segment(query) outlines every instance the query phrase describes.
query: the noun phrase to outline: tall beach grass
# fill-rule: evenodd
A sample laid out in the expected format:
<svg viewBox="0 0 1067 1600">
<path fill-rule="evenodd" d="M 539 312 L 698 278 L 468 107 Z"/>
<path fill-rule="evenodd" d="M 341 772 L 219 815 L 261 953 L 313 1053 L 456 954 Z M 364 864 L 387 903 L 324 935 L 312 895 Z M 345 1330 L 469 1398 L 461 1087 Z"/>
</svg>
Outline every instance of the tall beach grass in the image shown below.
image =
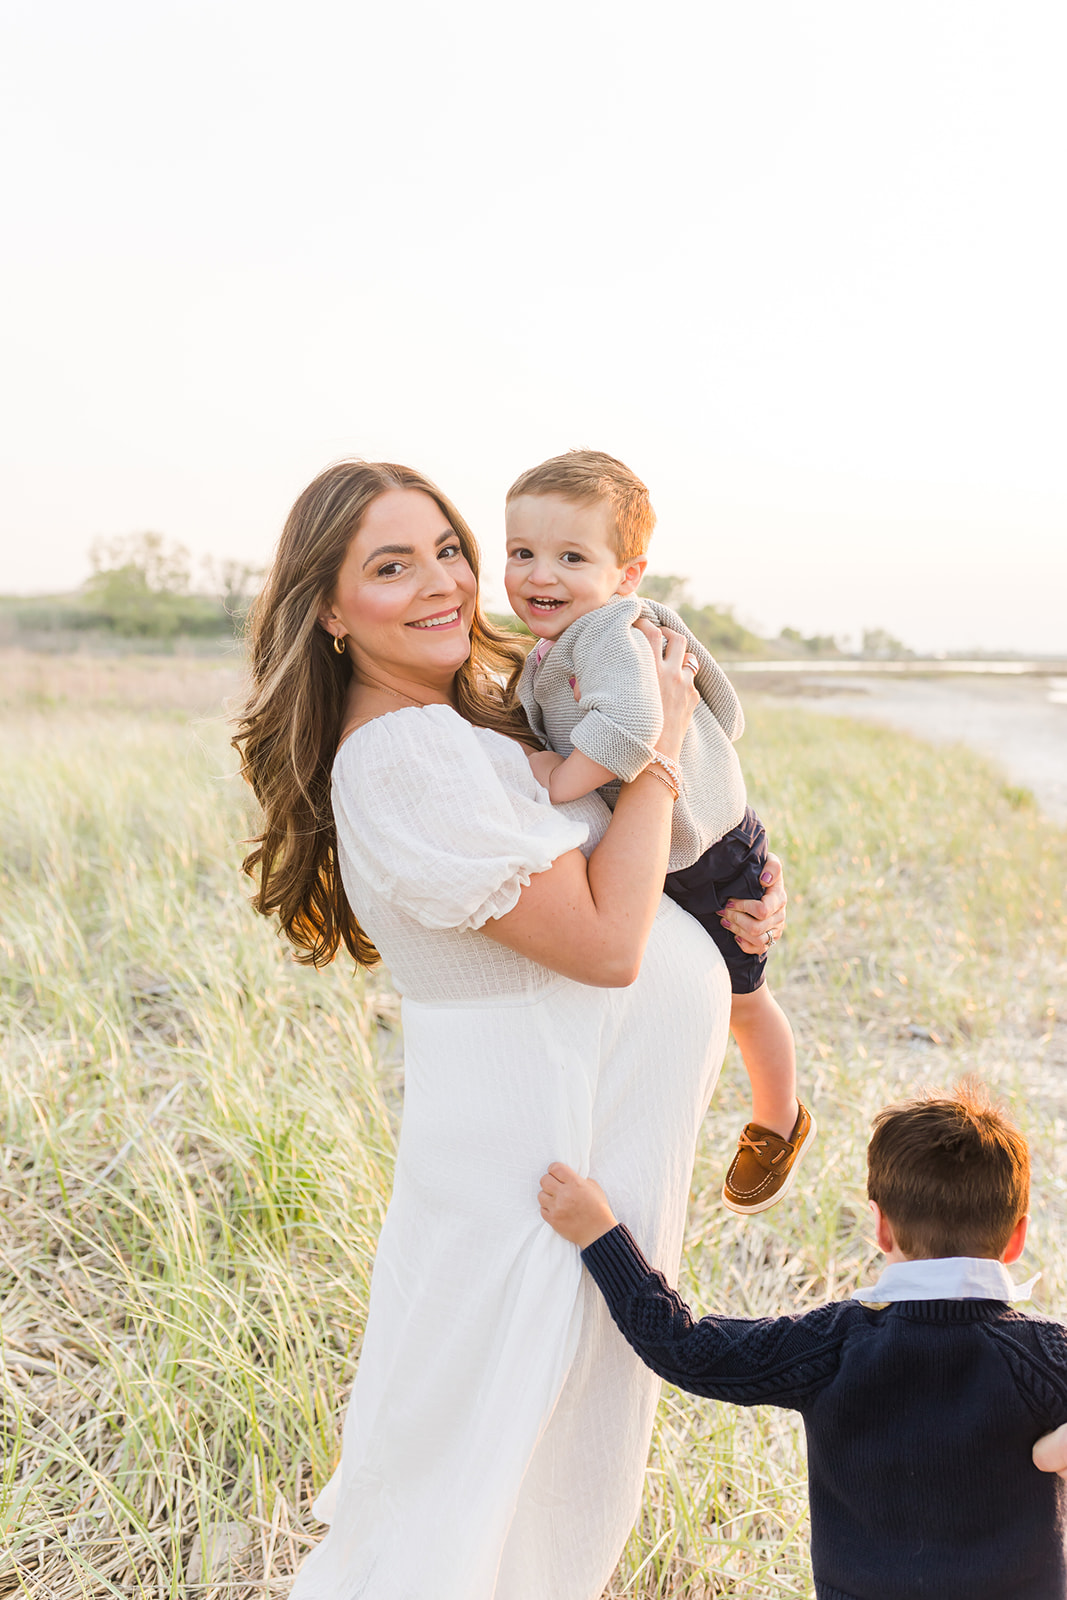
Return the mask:
<svg viewBox="0 0 1067 1600">
<path fill-rule="evenodd" d="M 282 1596 L 319 1528 L 308 1503 L 336 1460 L 341 1416 L 358 1357 L 375 1243 L 388 1197 L 402 1086 L 397 1003 L 385 974 L 354 976 L 347 961 L 319 974 L 295 966 L 269 927 L 250 912 L 237 865 L 253 820 L 218 718 L 203 713 L 230 680 L 127 664 L 100 680 L 67 668 L 43 688 L 12 667 L 0 684 L 5 719 L 0 740 L 0 1117 L 0 1343 L 4 1443 L 0 1508 L 0 1596 Z M 732 1052 L 698 1152 L 682 1288 L 698 1304 L 745 1314 L 784 1311 L 847 1292 L 874 1267 L 863 1198 L 863 1156 L 870 1113 L 888 1098 L 974 1070 L 995 1084 L 1031 1138 L 1035 1157 L 1035 1229 L 1027 1260 L 1044 1271 L 1036 1301 L 1053 1314 L 1067 1314 L 1067 1171 L 1063 1162 L 1067 1021 L 1064 1017 L 1066 839 L 980 760 L 960 749 L 936 753 L 904 736 L 764 705 L 753 707 L 742 753 L 752 793 L 788 866 L 792 910 L 774 981 L 798 1031 L 805 1096 L 817 1109 L 822 1134 L 793 1197 L 765 1216 L 741 1222 L 716 1202 L 721 1176 L 745 1113 L 745 1079 Z M 664 1391 L 642 1515 L 610 1590 L 613 1596 L 809 1595 L 803 1441 L 793 1418 L 770 1409 L 739 1411 Z"/>
</svg>

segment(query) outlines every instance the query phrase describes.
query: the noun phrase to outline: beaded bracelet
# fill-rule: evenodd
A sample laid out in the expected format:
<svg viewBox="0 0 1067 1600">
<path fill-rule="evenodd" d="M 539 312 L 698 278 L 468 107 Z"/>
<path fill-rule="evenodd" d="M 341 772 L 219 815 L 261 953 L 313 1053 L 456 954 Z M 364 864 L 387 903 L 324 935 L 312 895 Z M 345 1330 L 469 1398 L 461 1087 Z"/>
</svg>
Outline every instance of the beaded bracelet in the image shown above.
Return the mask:
<svg viewBox="0 0 1067 1600">
<path fill-rule="evenodd" d="M 676 802 L 679 797 L 679 791 L 675 787 L 668 774 L 657 769 L 656 765 L 650 762 L 644 770 L 647 774 L 652 776 L 666 787 L 672 796 L 672 800 Z"/>
<path fill-rule="evenodd" d="M 677 793 L 681 793 L 683 786 L 682 773 L 677 763 L 654 748 L 651 754 L 650 771 L 656 766 L 662 767 L 669 777 Z"/>
</svg>

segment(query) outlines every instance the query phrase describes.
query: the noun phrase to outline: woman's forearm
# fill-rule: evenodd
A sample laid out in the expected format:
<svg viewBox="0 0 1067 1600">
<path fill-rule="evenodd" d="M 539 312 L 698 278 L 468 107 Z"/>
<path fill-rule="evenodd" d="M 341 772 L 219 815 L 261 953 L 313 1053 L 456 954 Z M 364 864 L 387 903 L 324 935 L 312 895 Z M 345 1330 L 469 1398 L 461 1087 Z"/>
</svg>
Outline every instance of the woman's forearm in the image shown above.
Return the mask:
<svg viewBox="0 0 1067 1600">
<path fill-rule="evenodd" d="M 632 783 L 624 786 L 604 837 L 586 862 L 580 851 L 570 851 L 546 871 L 533 875 L 512 912 L 486 923 L 482 931 L 491 938 L 565 976 L 594 986 L 623 987 L 635 981 L 662 893 L 669 854 L 673 799 L 667 786 L 647 770 Z"/>
<path fill-rule="evenodd" d="M 593 986 L 624 987 L 635 981 L 662 893 L 668 862 L 675 793 L 663 779 L 666 770 L 656 763 L 622 788 L 610 825 L 587 863 L 578 850 L 559 858 L 549 870 L 533 875 L 512 912 L 484 924 L 484 934 L 565 976 Z M 684 667 L 685 644 L 681 635 L 640 622 L 636 625 L 648 638 L 656 665 L 664 716 L 658 747 L 661 754 L 676 763 L 697 699 L 691 672 Z"/>
<path fill-rule="evenodd" d="M 611 824 L 587 863 L 590 897 L 625 967 L 633 966 L 623 983 L 635 980 L 660 901 L 670 853 L 673 801 L 669 788 L 648 769 L 620 791 Z"/>
</svg>

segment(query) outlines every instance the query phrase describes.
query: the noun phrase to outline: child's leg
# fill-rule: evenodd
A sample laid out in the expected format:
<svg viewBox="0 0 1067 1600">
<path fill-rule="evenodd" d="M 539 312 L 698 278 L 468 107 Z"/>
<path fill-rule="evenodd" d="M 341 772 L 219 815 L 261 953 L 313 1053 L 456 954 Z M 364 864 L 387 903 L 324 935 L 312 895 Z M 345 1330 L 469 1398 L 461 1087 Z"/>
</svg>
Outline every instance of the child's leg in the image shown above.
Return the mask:
<svg viewBox="0 0 1067 1600">
<path fill-rule="evenodd" d="M 793 1130 L 798 1114 L 794 1037 L 789 1022 L 764 982 L 754 992 L 733 994 L 730 1027 L 743 1059 L 752 1090 L 752 1121 L 788 1140 Z"/>
<path fill-rule="evenodd" d="M 727 899 L 760 899 L 760 874 L 766 861 L 766 836 L 758 817 L 749 809 L 742 822 L 690 867 L 667 876 L 665 891 L 701 923 L 718 947 L 729 970 L 733 994 L 731 1026 L 752 1086 L 753 1115 L 742 1134 L 722 1192 L 725 1205 L 742 1215 L 763 1211 L 789 1190 L 799 1156 L 807 1148 L 815 1131 L 812 1117 L 797 1101 L 795 1047 L 791 1026 L 764 982 L 767 955 L 751 956 L 741 950 L 731 932 L 720 924 L 721 911 Z"/>
</svg>

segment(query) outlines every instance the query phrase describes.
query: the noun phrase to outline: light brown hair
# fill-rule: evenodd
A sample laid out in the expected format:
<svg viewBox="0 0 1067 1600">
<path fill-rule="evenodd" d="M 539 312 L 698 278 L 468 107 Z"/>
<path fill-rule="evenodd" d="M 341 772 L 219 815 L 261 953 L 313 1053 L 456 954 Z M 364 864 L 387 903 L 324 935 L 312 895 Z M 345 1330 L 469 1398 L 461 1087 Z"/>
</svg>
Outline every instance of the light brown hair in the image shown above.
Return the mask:
<svg viewBox="0 0 1067 1600">
<path fill-rule="evenodd" d="M 248 633 L 251 688 L 232 741 L 263 811 L 263 827 L 242 869 L 259 880 L 253 908 L 278 918 L 300 961 L 320 966 L 332 960 L 342 942 L 358 963 L 369 967 L 380 958 L 351 912 L 341 882 L 331 801 L 331 775 L 351 673 L 350 657 L 335 653 L 332 639 L 319 622 L 319 611 L 332 596 L 348 547 L 370 505 L 383 493 L 398 488 L 420 491 L 433 499 L 452 527 L 476 579 L 479 571 L 479 551 L 470 529 L 449 500 L 424 475 L 398 464 L 343 460 L 326 469 L 300 494 L 286 521 L 271 569 L 250 613 Z M 470 655 L 455 677 L 455 707 L 470 723 L 534 742 L 521 709 L 509 701 L 500 681 L 519 669 L 526 653 L 514 639 L 488 623 L 476 601 L 472 622 Z"/>
<path fill-rule="evenodd" d="M 881 1110 L 875 1118 L 868 1152 L 868 1194 L 889 1222 L 900 1250 L 912 1259 L 957 1256 L 999 1258 L 1028 1207 L 1030 1172 L 1028 1145 L 1022 1134 L 991 1101 L 983 1084 L 965 1079 L 948 1096 L 929 1095 Z"/>
<path fill-rule="evenodd" d="M 646 553 L 656 521 L 646 485 L 623 463 L 603 452 L 575 449 L 548 460 L 520 475 L 507 493 L 506 503 L 522 495 L 556 495 L 578 506 L 605 501 L 611 506 L 613 517 L 613 544 L 621 565 Z"/>
</svg>

